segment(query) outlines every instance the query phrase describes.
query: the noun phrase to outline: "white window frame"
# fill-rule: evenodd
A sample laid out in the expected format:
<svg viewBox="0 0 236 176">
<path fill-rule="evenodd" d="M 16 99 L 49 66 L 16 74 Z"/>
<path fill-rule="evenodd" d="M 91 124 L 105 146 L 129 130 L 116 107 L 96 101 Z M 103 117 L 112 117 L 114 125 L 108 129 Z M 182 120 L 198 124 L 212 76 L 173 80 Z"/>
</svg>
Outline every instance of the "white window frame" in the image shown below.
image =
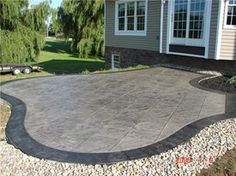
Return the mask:
<svg viewBox="0 0 236 176">
<path fill-rule="evenodd" d="M 235 29 L 236 31 L 236 25 L 229 25 L 227 24 L 228 10 L 229 4 L 229 0 L 226 0 L 225 7 L 224 23 L 224 28 L 227 29 Z"/>
<path fill-rule="evenodd" d="M 145 21 L 144 28 L 146 28 L 142 31 L 138 31 L 137 28 L 137 5 L 136 5 L 138 1 L 144 1 L 142 0 L 117 0 L 115 6 L 115 35 L 133 36 L 146 36 L 147 34 L 147 24 L 148 6 L 148 0 L 144 0 L 145 2 Z M 127 2 L 135 2 L 134 23 L 134 31 L 131 31 L 127 30 Z M 124 26 L 125 24 L 125 29 L 121 31 L 117 28 L 119 27 L 118 20 L 118 5 L 122 3 L 125 3 L 125 19 Z"/>
<path fill-rule="evenodd" d="M 197 46 L 201 47 L 202 46 L 206 46 L 207 40 L 208 40 L 207 37 L 209 37 L 210 22 L 209 18 L 211 13 L 211 9 L 210 11 L 212 1 L 211 0 L 207 0 L 205 1 L 204 18 L 203 38 L 201 39 L 190 39 L 189 36 L 189 19 L 190 1 L 192 0 L 188 0 L 188 11 L 187 22 L 186 37 L 184 38 L 175 38 L 173 33 L 174 25 L 174 20 L 175 0 L 170 1 L 173 3 L 171 10 L 171 25 L 170 38 L 170 42 L 171 44 L 175 44 L 191 46 Z"/>
</svg>

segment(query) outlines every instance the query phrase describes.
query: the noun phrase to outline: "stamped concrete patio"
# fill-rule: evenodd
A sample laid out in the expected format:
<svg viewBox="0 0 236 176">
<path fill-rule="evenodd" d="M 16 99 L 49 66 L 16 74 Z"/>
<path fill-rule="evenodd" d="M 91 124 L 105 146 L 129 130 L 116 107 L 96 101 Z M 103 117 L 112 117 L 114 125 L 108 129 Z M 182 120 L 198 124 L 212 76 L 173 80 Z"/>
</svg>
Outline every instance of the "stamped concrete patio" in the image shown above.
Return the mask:
<svg viewBox="0 0 236 176">
<path fill-rule="evenodd" d="M 171 143 L 178 141 L 175 145 L 188 139 L 208 123 L 200 120 L 206 118 L 209 122 L 226 118 L 227 99 L 224 94 L 214 93 L 193 87 L 189 82 L 194 79 L 200 77 L 201 75 L 193 73 L 160 67 L 157 68 L 135 71 L 106 74 L 82 75 L 57 76 L 22 80 L 13 82 L 2 86 L 2 97 L 12 104 L 13 108 L 12 116 L 7 128 L 7 137 L 12 144 L 18 147 L 24 152 L 38 157 L 71 162 L 94 163 L 102 163 L 113 162 L 141 157 L 161 152 L 160 147 L 163 150 L 176 146 Z M 167 143 L 163 144 L 161 143 L 167 139 Z M 201 123 L 193 125 L 196 121 Z M 184 127 L 184 130 L 179 130 Z"/>
</svg>

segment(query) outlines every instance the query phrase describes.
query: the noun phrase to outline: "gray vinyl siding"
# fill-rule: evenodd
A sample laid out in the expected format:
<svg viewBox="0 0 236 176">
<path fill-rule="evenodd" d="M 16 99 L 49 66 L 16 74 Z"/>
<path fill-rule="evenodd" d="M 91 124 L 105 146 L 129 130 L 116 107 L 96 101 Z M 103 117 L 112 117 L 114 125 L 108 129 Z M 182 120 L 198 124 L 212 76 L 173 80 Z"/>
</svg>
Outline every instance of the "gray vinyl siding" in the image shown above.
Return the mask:
<svg viewBox="0 0 236 176">
<path fill-rule="evenodd" d="M 224 27 L 225 21 L 225 9 L 224 10 L 224 14 L 222 18 L 223 18 L 222 34 L 221 39 L 221 44 L 220 51 L 221 49 L 220 55 L 220 59 L 225 60 L 236 60 L 236 29 L 228 29 Z M 226 8 L 226 4 L 225 3 L 225 7 L 223 8 Z"/>
<path fill-rule="evenodd" d="M 167 41 L 168 41 L 167 37 L 168 33 L 167 35 L 168 27 L 167 29 L 168 25 L 168 1 L 164 4 L 163 21 L 163 27 L 162 36 L 163 34 L 162 49 L 163 53 L 166 53 L 167 51 L 167 47 L 166 49 L 167 45 Z"/>
<path fill-rule="evenodd" d="M 217 33 L 218 17 L 219 5 L 219 1 L 213 0 L 212 3 L 211 21 L 210 26 L 209 46 L 208 53 L 209 51 L 208 55 L 208 58 L 214 59 L 216 58 L 215 54 L 217 38 Z"/>
<path fill-rule="evenodd" d="M 105 44 L 106 46 L 117 47 L 126 48 L 137 49 L 141 49 L 155 51 L 159 51 L 159 38 L 158 40 L 160 33 L 160 10 L 161 6 L 160 4 L 161 0 L 154 0 L 156 1 L 150 0 L 148 1 L 147 26 L 147 35 L 145 36 L 116 36 L 115 33 L 115 1 L 107 0 L 106 1 L 106 23 L 105 25 L 106 27 L 105 32 L 106 30 L 105 37 Z"/>
</svg>

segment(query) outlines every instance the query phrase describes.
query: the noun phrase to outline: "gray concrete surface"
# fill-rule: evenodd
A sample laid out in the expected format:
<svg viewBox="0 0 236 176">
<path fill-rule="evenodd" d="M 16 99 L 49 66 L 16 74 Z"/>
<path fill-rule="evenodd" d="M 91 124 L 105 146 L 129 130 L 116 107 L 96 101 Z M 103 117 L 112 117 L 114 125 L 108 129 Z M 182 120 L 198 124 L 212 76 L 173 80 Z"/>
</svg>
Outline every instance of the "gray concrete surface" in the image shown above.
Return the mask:
<svg viewBox="0 0 236 176">
<path fill-rule="evenodd" d="M 74 152 L 84 152 L 95 153 L 121 151 L 138 148 L 152 144 L 166 138 L 188 124 L 203 118 L 219 114 L 225 113 L 225 95 L 205 91 L 191 86 L 189 81 L 202 75 L 166 68 L 158 67 L 156 68 L 137 71 L 108 74 L 84 75 L 59 76 L 42 78 L 30 79 L 8 83 L 2 87 L 2 92 L 11 95 L 24 101 L 27 107 L 26 115 L 24 123 L 26 130 L 33 139 L 45 146 L 60 150 Z"/>
</svg>

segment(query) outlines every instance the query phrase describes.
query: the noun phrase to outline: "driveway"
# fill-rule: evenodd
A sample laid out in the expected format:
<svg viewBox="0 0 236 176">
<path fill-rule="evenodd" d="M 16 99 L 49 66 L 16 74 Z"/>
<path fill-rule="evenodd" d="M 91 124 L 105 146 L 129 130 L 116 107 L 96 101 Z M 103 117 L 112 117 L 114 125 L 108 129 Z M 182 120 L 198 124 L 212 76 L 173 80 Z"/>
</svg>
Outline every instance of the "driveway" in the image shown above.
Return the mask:
<svg viewBox="0 0 236 176">
<path fill-rule="evenodd" d="M 151 69 L 107 74 L 81 75 L 74 75 L 47 77 L 27 79 L 6 84 L 2 86 L 2 93 L 1 97 L 13 105 L 12 117 L 7 126 L 7 136 L 9 141 L 24 152 L 37 157 L 61 161 L 88 163 L 108 163 L 144 157 L 165 151 L 187 140 L 207 125 L 220 120 L 228 118 L 227 113 L 233 103 L 227 103 L 228 100 L 226 95 L 200 89 L 193 86 L 188 82 L 203 75 L 160 67 Z"/>
</svg>

